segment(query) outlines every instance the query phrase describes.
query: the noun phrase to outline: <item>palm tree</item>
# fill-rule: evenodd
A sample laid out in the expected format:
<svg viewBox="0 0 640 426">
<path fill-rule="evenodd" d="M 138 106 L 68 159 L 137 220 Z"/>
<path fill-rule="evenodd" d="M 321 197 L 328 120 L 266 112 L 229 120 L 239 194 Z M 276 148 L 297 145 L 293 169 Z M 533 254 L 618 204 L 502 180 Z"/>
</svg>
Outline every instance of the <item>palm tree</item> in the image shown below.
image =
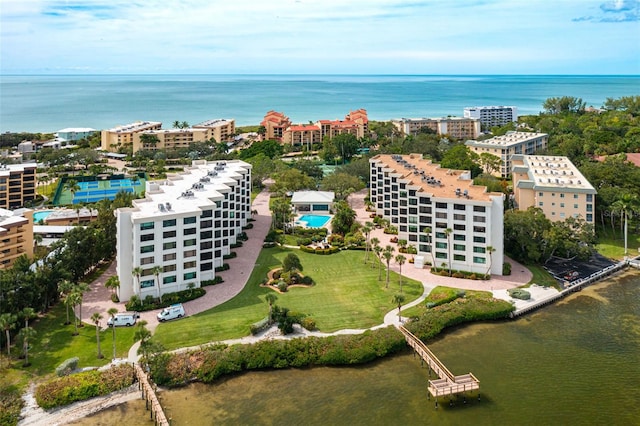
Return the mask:
<svg viewBox="0 0 640 426">
<path fill-rule="evenodd" d="M 69 309 L 70 305 L 67 301 L 69 295 L 73 289 L 73 283 L 68 280 L 63 280 L 58 284 L 58 288 L 60 292 L 63 297 L 63 302 L 67 306 L 66 313 L 66 321 L 64 325 L 67 325 L 71 323 L 69 317 Z"/>
<path fill-rule="evenodd" d="M 373 228 L 373 224 L 371 222 L 367 222 L 363 225 L 362 230 L 365 236 L 365 252 L 364 263 L 366 264 L 368 259 L 368 255 L 370 247 L 370 239 L 369 241 L 370 234 Z"/>
<path fill-rule="evenodd" d="M 137 266 L 132 269 L 132 275 L 134 275 L 136 277 L 138 285 L 138 290 L 139 292 L 140 282 L 140 278 L 143 272 L 143 271 L 142 267 L 138 266 Z"/>
<path fill-rule="evenodd" d="M 402 293 L 402 266 L 405 262 L 406 261 L 406 257 L 401 254 L 400 254 L 395 257 L 396 264 L 397 262 L 399 266 L 399 279 L 400 293 Z"/>
<path fill-rule="evenodd" d="M 67 180 L 64 186 L 72 195 L 72 202 L 75 195 L 75 193 L 81 189 L 78 183 L 75 179 L 71 179 Z"/>
<path fill-rule="evenodd" d="M 375 247 L 379 245 L 380 244 L 380 240 L 376 237 L 372 237 L 369 242 L 370 250 L 371 251 L 375 251 Z M 376 266 L 372 263 L 372 268 Z"/>
<path fill-rule="evenodd" d="M 76 314 L 75 313 L 75 306 L 79 305 L 82 301 L 82 296 L 79 292 L 73 291 L 73 292 L 67 295 L 65 299 L 66 299 L 66 304 L 70 305 L 73 307 L 74 311 L 74 327 L 75 331 L 74 331 L 73 335 L 76 336 L 79 334 L 78 329 L 78 318 Z"/>
<path fill-rule="evenodd" d="M 613 209 L 620 212 L 624 217 L 624 255 L 627 256 L 628 254 L 628 219 L 631 214 L 638 208 L 638 196 L 634 194 L 625 193 L 616 201 L 612 205 Z"/>
<path fill-rule="evenodd" d="M 4 330 L 6 336 L 7 352 L 7 356 L 10 357 L 10 347 L 11 343 L 10 336 L 10 330 L 15 327 L 15 324 L 17 320 L 17 316 L 13 314 L 7 313 L 3 313 L 0 317 L 0 329 Z"/>
<path fill-rule="evenodd" d="M 180 126 L 181 129 L 185 129 L 189 128 L 189 123 L 186 121 L 182 121 L 181 125 Z"/>
<path fill-rule="evenodd" d="M 383 251 L 383 248 L 379 245 L 375 245 L 373 248 L 374 251 L 378 259 L 378 271 L 379 269 L 378 281 L 382 280 L 381 279 L 381 269 L 382 261 L 381 255 Z"/>
<path fill-rule="evenodd" d="M 82 320 L 82 309 L 83 297 L 84 293 L 90 290 L 90 288 L 88 284 L 83 282 L 78 282 L 74 287 L 74 291 L 78 293 L 79 295 L 79 311 L 80 327 L 83 327 Z"/>
<path fill-rule="evenodd" d="M 178 120 L 174 120 L 176 121 L 173 121 L 172 127 L 178 129 L 176 128 L 180 128 L 181 122 Z"/>
<path fill-rule="evenodd" d="M 29 320 L 36 317 L 36 313 L 34 309 L 29 307 L 27 307 L 23 309 L 22 314 L 24 316 L 25 322 L 25 328 L 29 328 Z"/>
<path fill-rule="evenodd" d="M 161 266 L 157 265 L 152 268 L 152 273 L 156 278 L 157 287 L 157 291 L 158 297 L 161 303 L 162 303 L 162 296 L 160 290 L 160 284 L 159 277 L 162 272 L 163 272 L 163 268 Z"/>
<path fill-rule="evenodd" d="M 448 262 L 449 276 L 453 275 L 452 274 L 451 249 L 451 239 L 450 237 L 452 233 L 453 232 L 451 228 L 447 228 L 444 232 L 447 238 Z"/>
<path fill-rule="evenodd" d="M 398 316 L 400 322 L 401 320 L 401 307 L 405 300 L 405 296 L 402 294 L 395 294 L 393 298 L 393 302 L 398 308 Z"/>
<path fill-rule="evenodd" d="M 33 238 L 34 244 L 34 256 L 37 260 L 38 257 L 37 254 L 39 245 L 43 242 L 43 238 L 41 234 L 34 234 Z"/>
<path fill-rule="evenodd" d="M 117 275 L 113 275 L 106 280 L 105 284 L 104 284 L 106 288 L 108 288 L 112 290 L 112 299 L 115 294 L 116 296 L 116 292 L 120 285 L 120 283 L 119 279 Z"/>
<path fill-rule="evenodd" d="M 276 300 L 277 300 L 277 296 L 273 293 L 269 293 L 265 296 L 265 300 L 269 305 L 269 319 L 272 320 L 272 314 L 273 306 Z"/>
<path fill-rule="evenodd" d="M 384 249 L 382 253 L 382 255 L 385 260 L 387 265 L 386 280 L 386 287 L 387 289 L 389 285 L 390 269 L 390 262 L 393 257 L 394 250 L 395 250 L 393 246 L 389 245 L 387 245 Z"/>
<path fill-rule="evenodd" d="M 103 316 L 98 312 L 94 312 L 91 317 L 91 321 L 95 324 L 96 328 L 97 348 L 98 353 L 97 355 L 98 359 L 100 359 L 104 358 L 104 356 L 101 352 L 100 339 L 100 322 L 103 318 Z"/>
<path fill-rule="evenodd" d="M 492 245 L 491 247 L 490 245 L 486 247 L 486 252 L 488 253 L 489 257 L 489 264 L 486 275 L 488 275 L 490 279 L 490 273 L 492 262 L 492 253 L 496 251 L 496 250 Z"/>
<path fill-rule="evenodd" d="M 146 325 L 148 324 L 146 320 L 142 320 L 137 322 L 136 329 L 134 333 L 133 340 L 135 342 L 140 341 L 140 346 L 138 350 L 138 354 L 143 354 L 141 355 L 146 356 L 147 352 L 149 339 L 151 338 L 151 332 L 147 329 Z"/>
<path fill-rule="evenodd" d="M 432 245 L 432 228 L 430 227 L 425 227 L 422 232 L 427 234 L 427 241 L 429 245 L 429 252 L 431 256 L 431 264 L 433 268 L 435 265 L 434 249 Z"/>
<path fill-rule="evenodd" d="M 29 340 L 36 336 L 36 331 L 32 328 L 28 326 L 20 330 L 19 335 L 22 339 L 23 345 L 23 351 L 25 358 L 23 365 L 24 367 L 28 367 L 30 365 L 28 356 L 29 348 Z"/>
<path fill-rule="evenodd" d="M 118 312 L 119 311 L 115 308 L 110 308 L 107 312 L 107 314 L 111 317 L 112 321 L 112 336 L 113 358 L 115 361 L 116 357 L 116 339 L 115 320 L 115 316 Z"/>
</svg>

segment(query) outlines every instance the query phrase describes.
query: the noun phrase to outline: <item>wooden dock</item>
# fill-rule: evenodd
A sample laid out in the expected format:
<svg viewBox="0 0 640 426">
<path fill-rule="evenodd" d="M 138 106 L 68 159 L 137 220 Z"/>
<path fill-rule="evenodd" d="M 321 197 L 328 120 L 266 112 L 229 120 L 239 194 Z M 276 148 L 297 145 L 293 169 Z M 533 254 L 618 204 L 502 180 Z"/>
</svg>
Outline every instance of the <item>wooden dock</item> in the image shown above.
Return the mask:
<svg viewBox="0 0 640 426">
<path fill-rule="evenodd" d="M 161 405 L 151 384 L 148 379 L 147 375 L 138 364 L 134 364 L 135 372 L 139 385 L 139 389 L 142 393 L 142 399 L 146 399 L 146 409 L 150 411 L 150 416 L 151 420 L 154 420 L 155 424 L 159 426 L 169 426 L 170 424 L 166 417 Z"/>
<path fill-rule="evenodd" d="M 429 367 L 439 378 L 434 380 L 429 380 L 428 392 L 435 398 L 437 409 L 438 403 L 438 397 L 451 396 L 458 394 L 464 394 L 467 392 L 478 391 L 478 399 L 479 397 L 479 380 L 471 373 L 455 376 L 448 369 L 421 340 L 414 335 L 403 326 L 398 327 L 403 334 L 407 342 Z"/>
</svg>

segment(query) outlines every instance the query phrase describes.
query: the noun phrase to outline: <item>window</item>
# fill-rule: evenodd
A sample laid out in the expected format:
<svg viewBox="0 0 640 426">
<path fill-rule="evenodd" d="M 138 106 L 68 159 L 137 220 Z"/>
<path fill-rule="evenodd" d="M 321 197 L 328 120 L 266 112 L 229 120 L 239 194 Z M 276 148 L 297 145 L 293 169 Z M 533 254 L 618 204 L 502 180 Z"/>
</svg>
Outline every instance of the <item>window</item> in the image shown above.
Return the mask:
<svg viewBox="0 0 640 426">
<path fill-rule="evenodd" d="M 153 241 L 154 239 L 154 234 L 145 234 L 140 236 L 140 241 L 142 242 L 149 241 Z"/>
<path fill-rule="evenodd" d="M 163 284 L 168 284 L 175 283 L 177 280 L 176 276 L 169 276 L 167 277 L 163 277 Z"/>
<path fill-rule="evenodd" d="M 146 246 L 141 246 L 140 249 L 140 253 L 150 253 L 154 251 L 154 247 L 153 245 L 150 245 Z"/>
<path fill-rule="evenodd" d="M 454 224 L 454 230 L 463 231 L 467 230 L 466 229 L 466 225 L 462 224 Z"/>
<path fill-rule="evenodd" d="M 186 280 L 195 279 L 197 275 L 196 272 L 188 272 L 183 275 L 183 279 Z"/>
<path fill-rule="evenodd" d="M 435 235 L 436 238 L 446 238 L 446 234 L 442 232 L 436 232 Z"/>
<path fill-rule="evenodd" d="M 213 235 L 212 231 L 204 231 L 200 233 L 200 239 L 204 240 L 205 239 L 211 239 Z"/>
<path fill-rule="evenodd" d="M 151 279 L 153 280 L 145 280 L 140 282 L 140 286 L 141 288 L 145 288 L 154 287 L 155 285 L 155 280 Z"/>
<path fill-rule="evenodd" d="M 173 242 L 167 242 L 163 244 L 163 249 L 166 250 L 174 249 L 177 247 L 177 243 L 175 241 Z"/>
<path fill-rule="evenodd" d="M 476 245 L 473 249 L 474 253 L 483 253 L 483 255 L 486 251 L 487 250 L 483 247 L 478 247 Z"/>
<path fill-rule="evenodd" d="M 565 203 L 560 203 L 560 207 L 563 208 L 565 207 Z"/>
<path fill-rule="evenodd" d="M 591 213 L 587 213 L 586 216 L 586 221 L 589 222 L 593 222 L 593 215 Z"/>
<path fill-rule="evenodd" d="M 447 208 L 447 204 L 445 203 L 440 202 L 436 202 L 436 208 L 440 208 L 445 209 Z"/>
<path fill-rule="evenodd" d="M 176 219 L 170 219 L 168 220 L 164 220 L 163 223 L 163 227 L 167 227 L 176 226 Z"/>
<path fill-rule="evenodd" d="M 193 257 L 197 255 L 196 250 L 187 250 L 189 251 L 184 251 L 183 256 L 184 258 Z"/>
<path fill-rule="evenodd" d="M 422 252 L 430 252 L 431 250 L 430 246 L 425 244 L 420 244 L 419 247 L 419 251 Z"/>
<path fill-rule="evenodd" d="M 487 228 L 479 226 L 474 226 L 473 231 L 479 233 L 485 233 Z"/>
<path fill-rule="evenodd" d="M 473 242 L 476 243 L 485 243 L 486 240 L 485 237 L 475 236 L 473 238 Z"/>
<path fill-rule="evenodd" d="M 213 214 L 212 210 L 204 210 L 203 212 L 202 210 L 201 218 L 208 218 L 213 216 Z"/>
<path fill-rule="evenodd" d="M 145 257 L 140 259 L 140 264 L 143 265 L 153 264 L 155 259 L 153 256 L 151 257 Z"/>
<path fill-rule="evenodd" d="M 170 261 L 175 260 L 177 256 L 176 253 L 171 253 L 167 254 L 164 254 L 163 257 L 163 261 Z"/>
<path fill-rule="evenodd" d="M 573 198 L 576 199 L 578 199 L 579 195 L 578 197 L 578 194 L 574 194 Z"/>
<path fill-rule="evenodd" d="M 461 244 L 454 244 L 454 250 L 459 251 L 464 251 L 466 249 L 465 245 Z"/>
<path fill-rule="evenodd" d="M 473 263 L 481 264 L 485 264 L 486 263 L 486 259 L 483 257 L 478 257 L 474 256 L 473 259 Z"/>
<path fill-rule="evenodd" d="M 176 237 L 176 232 L 175 230 L 173 231 L 167 231 L 163 232 L 163 238 L 171 238 Z"/>
<path fill-rule="evenodd" d="M 473 209 L 474 212 L 485 212 L 486 210 L 487 209 L 483 206 L 474 206 Z"/>
<path fill-rule="evenodd" d="M 465 255 L 458 254 L 454 254 L 453 258 L 454 258 L 455 261 L 465 261 L 466 258 Z"/>
<path fill-rule="evenodd" d="M 176 270 L 176 265 L 174 264 L 170 264 L 172 265 L 167 265 L 163 266 L 163 273 L 170 272 L 172 272 Z"/>
<path fill-rule="evenodd" d="M 435 257 L 439 259 L 446 259 L 447 257 L 446 253 L 438 252 L 437 251 Z"/>
<path fill-rule="evenodd" d="M 560 196 L 560 198 L 565 198 L 565 194 L 563 193 L 561 193 Z"/>
<path fill-rule="evenodd" d="M 574 204 L 574 209 L 578 209 L 578 204 Z"/>
<path fill-rule="evenodd" d="M 187 228 L 189 229 L 184 229 L 183 234 L 186 235 L 192 235 L 196 234 L 196 228 Z"/>
<path fill-rule="evenodd" d="M 586 197 L 586 201 L 590 203 L 593 202 L 593 194 L 587 194 Z"/>
<path fill-rule="evenodd" d="M 183 224 L 195 224 L 197 219 L 195 218 L 197 217 L 187 217 L 183 219 Z"/>
<path fill-rule="evenodd" d="M 196 261 L 191 261 L 189 262 L 185 262 L 183 266 L 184 266 L 184 269 L 196 268 Z"/>
<path fill-rule="evenodd" d="M 454 220 L 458 220 L 463 221 L 467 218 L 466 217 L 464 214 L 454 214 Z"/>
<path fill-rule="evenodd" d="M 454 234 L 454 240 L 457 241 L 465 241 L 466 237 L 464 234 Z"/>
<path fill-rule="evenodd" d="M 196 239 L 190 239 L 188 240 L 184 240 L 183 246 L 185 247 L 192 246 L 196 245 Z"/>
<path fill-rule="evenodd" d="M 586 211 L 588 212 L 592 212 L 593 210 L 593 205 L 591 204 L 587 204 L 586 207 Z"/>
<path fill-rule="evenodd" d="M 465 205 L 459 204 L 454 204 L 454 210 L 460 210 L 464 211 L 466 209 Z"/>
<path fill-rule="evenodd" d="M 486 221 L 486 218 L 483 216 L 474 216 L 473 218 L 474 222 L 483 223 L 487 222 Z"/>
<path fill-rule="evenodd" d="M 543 202 L 539 202 L 538 206 L 539 205 L 541 208 L 543 206 Z"/>
<path fill-rule="evenodd" d="M 445 242 L 436 242 L 435 247 L 439 249 L 446 249 L 447 247 L 447 243 Z"/>
<path fill-rule="evenodd" d="M 202 252 L 204 253 L 200 253 L 200 260 L 202 261 L 207 260 L 211 260 L 213 257 L 213 253 L 211 252 Z"/>
<path fill-rule="evenodd" d="M 447 213 L 445 212 L 436 212 L 436 218 L 441 219 L 446 219 L 447 217 Z"/>
<path fill-rule="evenodd" d="M 146 223 L 141 223 L 140 228 L 142 230 L 147 230 L 154 229 L 154 222 L 144 222 Z"/>
</svg>

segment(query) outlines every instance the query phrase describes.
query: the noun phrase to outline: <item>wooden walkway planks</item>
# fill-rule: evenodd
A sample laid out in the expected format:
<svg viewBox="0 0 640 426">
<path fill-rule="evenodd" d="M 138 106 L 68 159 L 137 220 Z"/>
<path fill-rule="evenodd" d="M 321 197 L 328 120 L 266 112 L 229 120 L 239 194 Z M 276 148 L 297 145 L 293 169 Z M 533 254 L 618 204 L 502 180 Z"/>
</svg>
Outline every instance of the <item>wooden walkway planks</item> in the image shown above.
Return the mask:
<svg viewBox="0 0 640 426">
<path fill-rule="evenodd" d="M 444 396 L 458 394 L 475 390 L 479 390 L 479 380 L 471 373 L 463 375 L 454 376 L 447 368 L 424 343 L 403 326 L 399 326 L 400 331 L 402 332 L 409 346 L 413 348 L 418 355 L 426 362 L 430 369 L 440 378 L 435 380 L 429 380 L 429 393 L 437 399 L 438 396 Z"/>
<path fill-rule="evenodd" d="M 169 422 L 166 417 L 153 388 L 150 383 L 147 375 L 138 364 L 134 364 L 136 376 L 139 384 L 139 388 L 142 392 L 142 398 L 146 399 L 147 409 L 151 411 L 149 416 L 154 420 L 156 425 L 161 426 L 169 426 Z"/>
</svg>

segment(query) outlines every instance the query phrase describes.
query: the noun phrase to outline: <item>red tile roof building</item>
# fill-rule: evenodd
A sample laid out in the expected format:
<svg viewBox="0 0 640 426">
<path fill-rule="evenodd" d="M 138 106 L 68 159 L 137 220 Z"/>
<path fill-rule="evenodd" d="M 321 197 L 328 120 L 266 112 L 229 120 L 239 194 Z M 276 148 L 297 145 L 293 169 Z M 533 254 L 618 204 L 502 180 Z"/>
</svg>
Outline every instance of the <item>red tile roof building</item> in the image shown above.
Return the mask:
<svg viewBox="0 0 640 426">
<path fill-rule="evenodd" d="M 271 110 L 265 116 L 263 121 L 259 124 L 265 128 L 265 139 L 270 140 L 277 140 L 281 141 L 283 137 L 284 132 L 287 128 L 291 126 L 291 122 L 289 118 L 282 113 Z"/>
</svg>

